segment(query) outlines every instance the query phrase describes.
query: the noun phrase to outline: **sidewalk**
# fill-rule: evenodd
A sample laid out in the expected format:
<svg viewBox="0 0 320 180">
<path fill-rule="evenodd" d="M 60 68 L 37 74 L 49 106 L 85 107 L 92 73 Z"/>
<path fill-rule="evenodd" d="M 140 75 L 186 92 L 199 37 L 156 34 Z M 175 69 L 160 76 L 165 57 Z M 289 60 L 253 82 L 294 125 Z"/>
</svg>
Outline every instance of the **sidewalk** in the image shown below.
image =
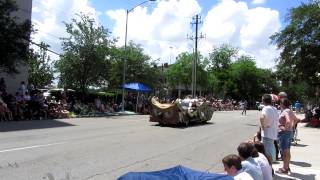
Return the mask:
<svg viewBox="0 0 320 180">
<path fill-rule="evenodd" d="M 289 179 L 306 180 L 313 180 L 320 179 L 320 145 L 319 141 L 320 135 L 320 128 L 315 128 L 305 127 L 306 123 L 300 123 L 298 126 L 298 140 L 299 138 L 298 144 L 291 147 L 291 160 L 290 164 L 291 174 L 287 175 L 278 174 L 276 173 L 274 177 L 275 180 Z M 278 170 L 278 168 L 282 167 L 282 161 L 277 161 L 273 166 L 274 170 Z M 299 115 L 299 118 L 303 118 L 303 116 Z"/>
</svg>

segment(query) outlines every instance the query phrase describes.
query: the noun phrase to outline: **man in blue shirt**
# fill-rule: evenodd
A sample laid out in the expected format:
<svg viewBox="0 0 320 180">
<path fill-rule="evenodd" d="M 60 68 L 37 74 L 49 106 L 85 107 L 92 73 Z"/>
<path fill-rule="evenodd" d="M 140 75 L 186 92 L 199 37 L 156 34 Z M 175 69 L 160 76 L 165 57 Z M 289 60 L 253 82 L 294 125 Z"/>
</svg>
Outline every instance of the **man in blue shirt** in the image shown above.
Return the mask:
<svg viewBox="0 0 320 180">
<path fill-rule="evenodd" d="M 300 114 L 301 108 L 301 103 L 298 101 L 296 101 L 295 106 L 294 104 L 296 112 L 299 112 Z"/>
<path fill-rule="evenodd" d="M 251 175 L 254 180 L 263 180 L 263 177 L 261 168 L 258 163 L 254 160 L 252 156 L 253 154 L 254 148 L 253 144 L 249 143 L 245 142 L 247 143 L 241 143 L 238 147 L 237 149 L 240 157 L 242 161 L 241 163 L 243 171 L 246 172 Z"/>
</svg>

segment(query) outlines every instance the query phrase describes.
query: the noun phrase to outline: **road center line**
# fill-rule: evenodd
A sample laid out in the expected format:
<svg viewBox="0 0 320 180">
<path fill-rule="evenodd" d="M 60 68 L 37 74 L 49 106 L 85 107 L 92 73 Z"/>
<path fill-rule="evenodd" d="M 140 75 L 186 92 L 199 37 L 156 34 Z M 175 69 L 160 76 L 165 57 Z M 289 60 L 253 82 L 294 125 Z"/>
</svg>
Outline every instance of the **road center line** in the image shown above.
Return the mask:
<svg viewBox="0 0 320 180">
<path fill-rule="evenodd" d="M 10 149 L 0 150 L 0 153 L 9 152 L 23 150 L 37 148 L 51 146 L 66 143 L 64 142 L 60 142 L 58 143 L 45 144 L 41 145 L 36 145 L 24 147 L 14 148 Z"/>
</svg>

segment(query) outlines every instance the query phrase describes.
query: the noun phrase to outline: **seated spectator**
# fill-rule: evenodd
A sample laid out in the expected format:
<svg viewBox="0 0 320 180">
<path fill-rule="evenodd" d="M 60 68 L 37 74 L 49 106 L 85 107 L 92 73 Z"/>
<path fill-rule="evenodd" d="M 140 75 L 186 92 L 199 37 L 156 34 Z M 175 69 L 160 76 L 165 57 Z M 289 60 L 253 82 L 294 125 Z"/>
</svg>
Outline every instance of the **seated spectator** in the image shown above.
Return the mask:
<svg viewBox="0 0 320 180">
<path fill-rule="evenodd" d="M 3 104 L 4 104 L 0 98 L 0 120 L 2 121 L 6 121 L 7 120 L 6 117 L 6 112 L 5 108 Z"/>
<path fill-rule="evenodd" d="M 26 91 L 24 97 L 23 97 L 26 102 L 27 100 L 27 102 L 31 100 L 31 97 L 28 91 Z"/>
<path fill-rule="evenodd" d="M 254 142 L 255 152 L 254 158 L 258 163 L 261 168 L 263 177 L 263 180 L 272 180 L 272 171 L 271 162 L 269 162 L 267 158 L 266 158 L 264 146 L 261 142 Z"/>
<path fill-rule="evenodd" d="M 32 113 L 30 108 L 26 102 L 25 101 L 21 101 L 20 103 L 19 101 L 18 108 L 19 106 L 20 118 L 22 120 L 31 120 L 32 118 Z"/>
<path fill-rule="evenodd" d="M 17 114 L 17 103 L 15 97 L 11 94 L 10 93 L 7 97 L 8 101 L 7 100 L 7 105 L 13 116 L 13 118 L 15 118 L 16 120 Z"/>
<path fill-rule="evenodd" d="M 248 173 L 252 176 L 254 180 L 263 180 L 263 177 L 261 168 L 258 163 L 254 160 L 252 156 L 253 156 L 254 147 L 252 143 L 248 143 L 241 143 L 238 147 L 237 149 L 240 157 L 242 161 L 241 163 L 243 170 L 244 171 Z"/>
<path fill-rule="evenodd" d="M 260 142 L 261 140 L 261 126 L 255 135 L 254 134 L 253 142 Z"/>
<path fill-rule="evenodd" d="M 224 168 L 228 175 L 232 176 L 235 180 L 253 180 L 252 176 L 246 172 L 242 170 L 241 160 L 239 156 L 231 154 L 223 158 L 222 161 Z"/>
<path fill-rule="evenodd" d="M 16 92 L 15 97 L 16 101 L 19 102 L 23 101 L 23 97 L 20 97 L 22 96 L 18 93 L 20 92 Z"/>
</svg>

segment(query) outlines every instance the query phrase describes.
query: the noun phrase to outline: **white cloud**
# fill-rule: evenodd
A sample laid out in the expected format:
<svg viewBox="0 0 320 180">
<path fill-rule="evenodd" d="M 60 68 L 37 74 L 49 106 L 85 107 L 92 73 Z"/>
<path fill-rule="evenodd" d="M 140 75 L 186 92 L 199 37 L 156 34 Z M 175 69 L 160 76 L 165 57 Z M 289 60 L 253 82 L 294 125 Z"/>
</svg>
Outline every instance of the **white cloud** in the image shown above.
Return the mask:
<svg viewBox="0 0 320 180">
<path fill-rule="evenodd" d="M 61 0 L 33 0 L 33 10 L 32 19 L 35 29 L 39 31 L 32 37 L 34 42 L 38 43 L 42 41 L 50 45 L 52 50 L 61 53 L 61 42 L 60 37 L 64 37 L 67 35 L 65 31 L 65 26 L 62 22 L 70 22 L 71 18 L 75 18 L 75 14 L 82 12 L 92 15 L 93 18 L 98 19 L 99 13 L 94 8 L 90 6 L 88 0 L 67 0 L 69 1 Z M 57 59 L 58 56 L 50 53 L 50 55 L 53 59 Z"/>
<path fill-rule="evenodd" d="M 261 4 L 265 3 L 266 0 L 252 0 L 252 3 L 255 4 Z"/>
<path fill-rule="evenodd" d="M 129 14 L 128 29 L 128 41 L 132 40 L 136 43 L 142 44 L 146 52 L 155 59 L 161 58 L 161 62 L 169 62 L 170 58 L 173 58 L 181 52 L 190 50 L 190 45 L 191 41 L 187 40 L 187 34 L 191 32 L 190 24 L 191 18 L 194 15 L 201 12 L 201 8 L 196 0 L 173 0 L 169 1 L 165 0 L 159 0 L 152 12 L 148 12 L 148 7 L 138 7 Z M 124 45 L 125 25 L 125 15 L 126 13 L 124 9 L 119 9 L 117 10 L 110 10 L 106 12 L 107 16 L 116 21 L 115 26 L 112 31 L 115 36 L 119 38 L 119 45 Z"/>
<path fill-rule="evenodd" d="M 277 57 L 279 53 L 274 46 L 269 44 L 269 36 L 280 29 L 279 13 L 273 9 L 259 7 L 249 8 L 247 2 L 232 0 L 220 0 L 205 14 L 201 14 L 201 8 L 197 0 L 158 0 L 155 7 L 151 10 L 148 4 L 138 7 L 129 14 L 128 33 L 128 41 L 132 40 L 136 43 L 141 44 L 147 54 L 151 55 L 153 59 L 161 58 L 161 62 L 173 62 L 175 57 L 180 53 L 186 51 L 192 52 L 193 42 L 187 39 L 187 34 L 192 34 L 190 23 L 192 15 L 199 14 L 203 16 L 204 23 L 200 30 L 206 35 L 206 39 L 199 40 L 199 48 L 205 56 L 212 50 L 213 46 L 218 46 L 224 43 L 239 47 L 241 52 L 245 52 L 255 57 L 259 67 L 270 67 L 274 64 L 273 60 Z M 91 14 L 97 21 L 100 14 L 90 5 L 89 0 L 33 0 L 33 21 L 38 32 L 34 37 L 35 42 L 43 41 L 49 44 L 54 51 L 61 52 L 61 40 L 57 37 L 65 37 L 66 33 L 63 21 L 70 22 L 75 13 L 83 12 Z M 118 45 L 124 45 L 126 9 L 106 10 L 106 15 L 116 22 L 112 28 L 112 32 L 115 37 L 119 37 Z M 251 3 L 257 3 L 259 0 L 255 0 Z"/>
<path fill-rule="evenodd" d="M 206 39 L 199 40 L 199 49 L 204 55 L 208 55 L 214 46 L 218 46 L 224 43 L 230 44 L 239 48 L 241 52 L 245 52 L 250 55 L 254 56 L 259 67 L 272 67 L 274 64 L 274 60 L 279 54 L 275 47 L 269 44 L 269 38 L 272 34 L 280 29 L 279 13 L 273 9 L 258 7 L 249 9 L 247 3 L 242 1 L 228 0 L 220 0 L 217 4 L 213 6 L 203 18 L 204 22 L 201 31 L 206 34 Z M 192 41 L 186 39 L 186 35 L 192 33 L 190 23 L 192 16 L 201 12 L 201 8 L 196 0 L 182 0 L 184 1 L 173 0 L 169 1 L 161 0 L 153 11 L 149 12 L 146 7 L 139 7 L 129 14 L 128 39 L 138 43 L 142 44 L 146 52 L 151 55 L 154 59 L 161 58 L 163 62 L 169 62 L 169 58 L 177 55 L 183 51 L 187 51 L 192 52 Z M 117 23 L 113 29 L 113 34 L 119 38 L 119 45 L 124 45 L 125 23 L 125 9 L 119 9 L 117 10 L 110 10 L 105 13 L 112 19 Z M 262 3 L 264 2 L 256 0 L 252 3 Z"/>
<path fill-rule="evenodd" d="M 204 20 L 202 31 L 207 34 L 207 39 L 200 45 L 201 50 L 204 54 L 208 54 L 214 45 L 218 46 L 224 43 L 239 47 L 241 52 L 245 52 L 250 55 L 254 56 L 257 62 L 258 67 L 272 67 L 274 64 L 274 59 L 280 54 L 273 45 L 270 45 L 269 37 L 280 29 L 279 13 L 277 11 L 267 8 L 258 7 L 249 9 L 245 2 L 237 2 L 233 0 L 221 0 L 218 4 L 211 9 Z"/>
</svg>

